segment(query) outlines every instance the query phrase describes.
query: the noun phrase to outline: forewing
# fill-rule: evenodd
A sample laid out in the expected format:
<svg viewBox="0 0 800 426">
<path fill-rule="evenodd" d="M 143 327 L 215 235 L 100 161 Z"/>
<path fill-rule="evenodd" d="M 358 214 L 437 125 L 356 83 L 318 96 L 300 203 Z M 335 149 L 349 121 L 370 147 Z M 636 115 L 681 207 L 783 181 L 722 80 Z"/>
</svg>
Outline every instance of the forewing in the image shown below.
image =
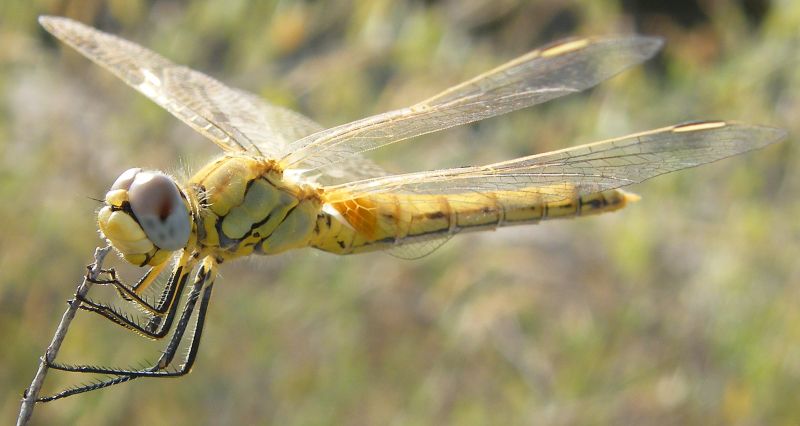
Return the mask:
<svg viewBox="0 0 800 426">
<path fill-rule="evenodd" d="M 595 143 L 478 167 L 467 167 L 406 174 L 366 180 L 325 188 L 325 201 L 335 203 L 379 193 L 442 194 L 452 200 L 475 199 L 474 194 L 486 194 L 487 198 L 493 197 L 492 193 L 504 191 L 503 196 L 535 199 L 544 202 L 559 201 L 634 184 L 662 174 L 711 162 L 765 146 L 785 138 L 787 132 L 776 128 L 715 121 L 682 124 Z M 461 193 L 472 196 L 459 198 Z"/>
<path fill-rule="evenodd" d="M 100 31 L 66 18 L 43 16 L 38 20 L 45 29 L 118 77 L 227 151 L 244 151 L 271 158 L 280 158 L 286 154 L 288 143 L 323 129 L 308 118 L 290 110 L 265 103 L 253 95 L 231 88 L 204 74 L 175 64 L 156 53 L 134 43 Z"/>
<path fill-rule="evenodd" d="M 618 73 L 651 57 L 663 45 L 659 38 L 631 36 L 615 38 L 587 38 L 566 41 L 529 53 L 410 107 L 370 117 L 313 134 L 291 144 L 288 155 L 280 162 L 285 167 L 298 167 L 306 169 L 323 169 L 353 155 L 406 139 L 513 111 L 587 89 Z"/>
</svg>

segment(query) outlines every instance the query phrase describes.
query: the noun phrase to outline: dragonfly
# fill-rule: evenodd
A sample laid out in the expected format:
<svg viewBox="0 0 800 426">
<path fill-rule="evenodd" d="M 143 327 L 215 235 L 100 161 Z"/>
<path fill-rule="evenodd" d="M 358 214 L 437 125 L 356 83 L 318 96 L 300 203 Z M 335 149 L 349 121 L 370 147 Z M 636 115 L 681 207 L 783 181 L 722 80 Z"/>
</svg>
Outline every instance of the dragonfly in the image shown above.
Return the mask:
<svg viewBox="0 0 800 426">
<path fill-rule="evenodd" d="M 124 283 L 110 270 L 104 283 L 114 286 L 123 302 L 141 310 L 142 318 L 133 319 L 114 306 L 83 298 L 80 307 L 144 337 L 167 341 L 158 361 L 141 369 L 64 364 L 48 359 L 49 368 L 72 372 L 108 375 L 107 379 L 38 399 L 44 402 L 115 385 L 142 377 L 173 377 L 187 374 L 195 362 L 218 267 L 229 260 L 255 254 L 271 255 L 306 246 L 341 255 L 384 250 L 411 257 L 427 254 L 455 234 L 617 211 L 639 197 L 620 188 L 669 172 L 689 168 L 767 146 L 786 138 L 786 132 L 778 128 L 725 121 L 704 121 L 679 124 L 579 146 L 490 164 L 390 175 L 362 154 L 368 151 L 418 136 L 514 111 L 588 89 L 655 55 L 664 44 L 659 37 L 632 35 L 566 39 L 532 51 L 411 106 L 326 129 L 305 116 L 226 85 L 202 73 L 174 63 L 149 49 L 66 18 L 43 16 L 38 21 L 50 33 L 136 89 L 221 148 L 223 153 L 184 182 L 160 171 L 132 168 L 122 173 L 106 193 L 96 221 L 103 237 L 128 262 L 147 269 L 135 284 Z M 148 300 L 142 294 L 160 276 L 166 277 L 157 302 Z M 186 331 L 191 330 L 187 355 L 175 357 Z"/>
</svg>

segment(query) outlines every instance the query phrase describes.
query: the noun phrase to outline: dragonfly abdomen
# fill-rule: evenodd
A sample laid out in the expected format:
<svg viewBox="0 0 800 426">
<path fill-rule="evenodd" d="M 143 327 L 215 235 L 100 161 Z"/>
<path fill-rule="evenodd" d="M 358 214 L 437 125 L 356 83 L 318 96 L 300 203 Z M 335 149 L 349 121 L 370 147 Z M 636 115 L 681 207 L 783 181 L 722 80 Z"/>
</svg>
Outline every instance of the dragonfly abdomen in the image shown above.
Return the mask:
<svg viewBox="0 0 800 426">
<path fill-rule="evenodd" d="M 440 195 L 414 194 L 375 194 L 328 204 L 318 218 L 311 245 L 322 250 L 340 254 L 347 254 L 386 249 L 395 246 L 449 236 L 459 232 L 490 230 L 503 226 L 537 223 L 542 220 L 590 215 L 618 210 L 629 202 L 638 200 L 638 196 L 617 189 L 558 201 L 545 201 L 541 189 L 536 191 L 504 191 Z"/>
</svg>

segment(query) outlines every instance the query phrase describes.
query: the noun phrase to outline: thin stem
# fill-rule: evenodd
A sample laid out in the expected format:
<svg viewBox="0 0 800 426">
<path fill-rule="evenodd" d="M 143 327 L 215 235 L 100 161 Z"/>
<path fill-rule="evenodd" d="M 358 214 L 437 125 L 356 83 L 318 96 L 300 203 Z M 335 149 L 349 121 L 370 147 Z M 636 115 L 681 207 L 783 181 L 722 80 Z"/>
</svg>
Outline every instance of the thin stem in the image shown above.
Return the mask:
<svg viewBox="0 0 800 426">
<path fill-rule="evenodd" d="M 111 247 L 107 247 L 95 249 L 94 258 L 94 263 L 87 267 L 88 271 L 82 282 L 77 289 L 75 297 L 68 302 L 68 308 L 63 315 L 51 342 L 46 351 L 44 356 L 40 358 L 40 363 L 37 371 L 29 388 L 25 390 L 16 426 L 22 426 L 27 424 L 31 417 L 41 388 L 48 370 L 47 364 L 55 359 L 73 318 L 81 303 L 80 300 L 85 297 L 93 281 L 97 280 L 98 276 L 102 271 L 102 264 Z"/>
</svg>

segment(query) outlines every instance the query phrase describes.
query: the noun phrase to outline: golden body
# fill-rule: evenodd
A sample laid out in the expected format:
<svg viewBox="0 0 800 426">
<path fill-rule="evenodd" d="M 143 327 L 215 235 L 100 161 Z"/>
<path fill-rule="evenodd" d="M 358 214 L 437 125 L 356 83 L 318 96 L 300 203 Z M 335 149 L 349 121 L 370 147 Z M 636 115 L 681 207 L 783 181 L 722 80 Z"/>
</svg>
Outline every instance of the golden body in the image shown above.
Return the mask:
<svg viewBox="0 0 800 426">
<path fill-rule="evenodd" d="M 545 202 L 534 193 L 524 198 L 524 191 L 505 191 L 489 192 L 451 199 L 446 195 L 372 194 L 332 203 L 330 209 L 322 209 L 327 202 L 324 188 L 310 184 L 287 181 L 274 161 L 246 156 L 231 155 L 222 157 L 206 166 L 190 179 L 185 192 L 192 200 L 192 204 L 202 206 L 198 211 L 197 244 L 220 261 L 253 254 L 276 254 L 287 250 L 309 246 L 337 254 L 348 254 L 379 250 L 412 242 L 449 236 L 461 231 L 492 229 L 502 226 L 534 223 L 547 219 L 596 214 L 620 209 L 635 196 L 620 190 L 613 190 L 555 202 Z"/>
</svg>

